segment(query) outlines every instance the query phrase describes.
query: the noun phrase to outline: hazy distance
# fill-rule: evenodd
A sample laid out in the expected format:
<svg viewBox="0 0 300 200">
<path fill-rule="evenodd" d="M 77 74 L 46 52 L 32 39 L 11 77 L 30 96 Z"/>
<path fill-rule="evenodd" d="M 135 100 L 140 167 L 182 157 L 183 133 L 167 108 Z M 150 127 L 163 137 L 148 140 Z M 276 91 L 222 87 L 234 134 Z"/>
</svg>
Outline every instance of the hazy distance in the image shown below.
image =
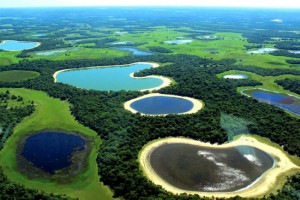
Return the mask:
<svg viewBox="0 0 300 200">
<path fill-rule="evenodd" d="M 103 0 L 42 0 L 44 1 L 36 0 L 12 0 L 8 1 L 6 0 L 2 0 L 0 6 L 0 7 L 4 8 L 11 7 L 61 7 L 84 6 L 190 6 L 213 7 L 252 7 L 275 8 L 300 8 L 300 1 L 296 0 L 243 0 L 245 1 L 237 0 L 215 0 L 211 1 L 203 0 L 184 0 L 186 1 L 178 0 L 124 0 L 109 0 L 111 1 Z"/>
</svg>

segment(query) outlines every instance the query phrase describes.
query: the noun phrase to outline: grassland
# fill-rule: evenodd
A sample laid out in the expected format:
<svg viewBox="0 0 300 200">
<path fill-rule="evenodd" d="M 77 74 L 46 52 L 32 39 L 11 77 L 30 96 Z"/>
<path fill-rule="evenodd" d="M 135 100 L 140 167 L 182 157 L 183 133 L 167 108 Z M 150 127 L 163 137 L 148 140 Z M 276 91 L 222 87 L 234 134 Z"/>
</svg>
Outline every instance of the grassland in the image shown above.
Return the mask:
<svg viewBox="0 0 300 200">
<path fill-rule="evenodd" d="M 216 32 L 217 39 L 213 40 L 204 40 L 192 38 L 188 33 L 182 31 L 182 30 L 193 30 L 187 27 L 178 29 L 174 28 L 169 28 L 162 26 L 156 26 L 153 30 L 133 33 L 126 33 L 121 35 L 115 34 L 106 35 L 102 33 L 91 32 L 87 31 L 87 34 L 91 34 L 92 38 L 103 37 L 103 36 L 117 39 L 119 41 L 131 41 L 140 44 L 137 48 L 147 51 L 149 46 L 160 46 L 171 50 L 175 54 L 189 54 L 216 60 L 227 58 L 232 58 L 236 59 L 238 64 L 249 65 L 253 65 L 265 68 L 289 68 L 300 69 L 299 65 L 293 65 L 286 63 L 287 57 L 281 56 L 274 56 L 267 53 L 261 54 L 249 54 L 245 48 L 245 45 L 252 45 L 248 43 L 246 38 L 239 33 L 227 32 Z M 74 44 L 77 49 L 76 51 L 69 51 L 53 55 L 43 56 L 34 54 L 37 52 L 30 53 L 30 60 L 42 59 L 55 60 L 80 59 L 91 59 L 111 57 L 118 57 L 128 55 L 131 53 L 110 48 L 85 48 L 85 46 L 93 46 L 95 43 L 87 43 L 89 42 L 78 45 Z M 0 65 L 6 65 L 19 62 L 22 59 L 15 57 L 19 52 L 0 52 Z M 163 43 L 167 40 L 174 40 L 178 37 L 182 37 L 185 39 L 191 39 L 194 41 L 189 44 L 172 45 Z M 113 33 L 123 30 L 116 28 L 104 28 L 100 31 L 108 31 Z M 215 49 L 219 51 L 215 53 L 207 51 L 207 49 Z M 265 44 L 264 47 L 275 47 L 271 44 Z M 63 38 L 64 39 L 70 36 L 70 35 Z"/>
<path fill-rule="evenodd" d="M 166 28 L 167 27 L 156 27 L 155 31 L 150 31 L 141 33 L 131 34 L 126 34 L 119 36 L 114 37 L 120 41 L 130 41 L 138 43 L 148 43 L 137 47 L 143 50 L 147 50 L 147 46 L 159 46 L 170 49 L 173 53 L 180 54 L 186 54 L 195 55 L 207 58 L 212 59 L 218 60 L 226 58 L 232 58 L 236 59 L 238 64 L 249 65 L 253 65 L 265 68 L 289 68 L 294 67 L 286 62 L 287 57 L 279 56 L 274 56 L 266 53 L 264 54 L 248 54 L 244 46 L 247 45 L 252 45 L 246 41 L 248 40 L 239 33 L 225 32 L 218 32 L 214 34 L 220 39 L 212 40 L 203 40 L 190 38 L 188 34 L 180 32 L 179 30 Z M 175 40 L 177 37 L 184 37 L 184 39 L 191 39 L 194 41 L 189 44 L 172 45 L 168 44 L 164 44 L 164 41 L 169 40 Z M 213 53 L 205 51 L 207 49 L 212 49 L 212 48 L 220 51 L 217 53 Z M 273 47 L 273 45 L 271 44 L 266 45 L 266 47 Z"/>
<path fill-rule="evenodd" d="M 31 53 L 32 58 L 30 59 L 33 60 L 39 59 L 58 60 L 79 59 L 95 59 L 113 57 L 119 57 L 129 55 L 129 53 L 128 52 L 113 50 L 115 49 L 102 48 L 104 49 L 96 48 L 98 49 L 92 48 L 85 48 L 79 47 L 81 48 L 77 48 L 77 50 L 69 51 L 57 54 L 45 56 L 39 55 L 34 54 L 36 53 Z M 48 50 L 51 51 L 53 50 Z"/>
<path fill-rule="evenodd" d="M 106 200 L 112 199 L 112 192 L 99 181 L 98 170 L 96 162 L 96 158 L 98 153 L 98 147 L 101 141 L 95 132 L 88 128 L 78 123 L 70 113 L 69 104 L 65 102 L 50 97 L 46 94 L 42 92 L 25 89 L 9 89 L 11 94 L 23 97 L 25 102 L 30 101 L 34 101 L 36 110 L 33 114 L 25 119 L 15 127 L 13 135 L 7 140 L 4 147 L 0 153 L 0 164 L 10 180 L 25 185 L 26 187 L 39 189 L 51 193 L 62 193 L 72 197 L 87 200 L 96 198 Z M 29 179 L 17 170 L 16 155 L 16 149 L 18 142 L 24 135 L 36 132 L 41 130 L 59 130 L 80 133 L 92 138 L 94 142 L 94 147 L 89 157 L 87 168 L 79 174 L 71 178 L 71 182 L 62 184 L 44 179 Z M 8 89 L 2 88 L 0 92 L 4 92 Z"/>
<path fill-rule="evenodd" d="M 258 87 L 261 88 L 274 91 L 276 92 L 280 92 L 293 95 L 295 96 L 299 96 L 300 98 L 300 95 L 284 89 L 279 85 L 274 82 L 277 80 L 281 80 L 287 78 L 294 79 L 298 79 L 299 81 L 300 77 L 298 76 L 293 75 L 289 75 L 271 76 L 261 76 L 257 74 L 249 72 L 236 70 L 232 70 L 216 75 L 220 78 L 226 75 L 237 74 L 244 74 L 248 76 L 249 78 L 257 81 L 261 83 L 262 83 L 262 85 Z M 242 87 L 238 88 L 238 90 L 239 92 L 244 89 L 250 88 L 254 88 L 252 87 Z"/>
<path fill-rule="evenodd" d="M 39 73 L 37 72 L 32 71 L 16 70 L 10 70 L 12 71 L 8 71 L 0 72 L 0 81 L 5 82 L 11 82 L 24 81 L 26 80 L 35 78 L 39 76 Z"/>
<path fill-rule="evenodd" d="M 18 52 L 12 51 L 0 51 L 0 66 L 10 65 L 11 64 L 18 63 L 20 59 L 15 56 L 19 53 Z"/>
</svg>

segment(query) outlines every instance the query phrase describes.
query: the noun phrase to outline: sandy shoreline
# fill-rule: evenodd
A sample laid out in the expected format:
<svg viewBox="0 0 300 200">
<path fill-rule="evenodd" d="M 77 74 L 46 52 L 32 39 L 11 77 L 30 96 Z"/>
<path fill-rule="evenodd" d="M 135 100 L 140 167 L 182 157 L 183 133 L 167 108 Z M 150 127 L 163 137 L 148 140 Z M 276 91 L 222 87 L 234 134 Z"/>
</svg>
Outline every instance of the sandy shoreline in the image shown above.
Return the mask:
<svg viewBox="0 0 300 200">
<path fill-rule="evenodd" d="M 123 66 L 128 66 L 136 64 L 149 64 L 153 67 L 151 68 L 155 68 L 159 67 L 159 65 L 158 63 L 150 62 L 135 62 L 135 63 L 120 65 L 99 66 L 95 66 L 82 68 L 77 68 L 65 69 L 57 71 L 53 74 L 54 82 L 55 84 L 57 81 L 57 75 L 62 72 L 66 71 L 79 70 L 87 69 L 100 68 L 105 68 Z M 160 86 L 152 88 L 141 90 L 138 91 L 149 91 L 158 90 L 160 89 L 168 86 L 171 85 L 171 81 L 170 79 L 166 77 L 153 75 L 144 77 L 134 77 L 134 73 L 131 73 L 130 76 L 132 78 L 138 79 L 153 78 L 157 78 L 162 80 L 163 82 Z"/>
<path fill-rule="evenodd" d="M 281 94 L 285 94 L 289 96 L 294 97 L 298 99 L 300 99 L 300 97 L 293 94 L 286 93 L 282 92 L 279 92 L 275 91 L 262 88 L 256 87 L 252 88 L 247 88 L 240 91 L 241 94 L 245 96 L 253 98 L 253 97 L 245 93 L 244 91 L 251 90 L 256 90 L 254 89 L 259 90 L 261 90 L 274 93 Z"/>
<path fill-rule="evenodd" d="M 203 103 L 199 100 L 193 98 L 181 96 L 173 95 L 164 94 L 156 93 L 152 93 L 150 94 L 144 95 L 140 97 L 130 100 L 124 103 L 124 107 L 125 109 L 130 111 L 135 114 L 136 113 L 138 113 L 138 111 L 132 108 L 131 105 L 133 102 L 146 98 L 150 97 L 159 96 L 175 97 L 188 100 L 192 102 L 193 104 L 193 108 L 190 110 L 186 112 L 182 113 L 177 113 L 180 114 L 192 114 L 197 112 L 203 108 L 204 107 Z M 164 116 L 168 114 L 157 115 L 145 114 L 141 113 L 141 115 L 154 116 Z"/>
<path fill-rule="evenodd" d="M 201 196 L 213 197 L 223 197 L 227 198 L 232 197 L 238 195 L 242 197 L 261 197 L 268 194 L 272 189 L 278 187 L 277 178 L 295 171 L 300 171 L 300 167 L 296 165 L 280 150 L 276 148 L 263 143 L 257 140 L 253 137 L 247 136 L 243 136 L 229 143 L 221 145 L 206 143 L 200 141 L 184 138 L 175 138 L 173 137 L 161 139 L 156 140 L 149 143 L 144 147 L 140 153 L 139 157 L 139 161 L 142 169 L 147 177 L 154 183 L 161 186 L 168 191 L 174 194 L 186 193 L 189 194 L 197 194 Z M 258 148 L 273 156 L 276 160 L 275 166 L 269 170 L 259 179 L 255 183 L 240 190 L 232 192 L 202 192 L 188 191 L 177 188 L 170 184 L 165 181 L 157 175 L 151 166 L 149 162 L 149 158 L 153 150 L 158 147 L 164 144 L 168 144 L 169 143 L 182 143 L 195 145 L 214 148 L 225 148 L 242 145 L 246 145 Z"/>
<path fill-rule="evenodd" d="M 33 47 L 28 49 L 23 49 L 26 50 L 27 50 L 35 48 L 41 45 L 41 42 L 37 42 L 23 41 L 11 40 L 2 40 L 4 41 L 0 42 L 0 45 L 3 44 L 7 43 L 5 42 L 8 41 L 14 41 L 18 42 L 31 43 L 37 43 L 37 45 Z M 3 50 L 6 51 L 13 51 L 11 52 L 16 51 L 24 51 L 22 50 Z"/>
</svg>

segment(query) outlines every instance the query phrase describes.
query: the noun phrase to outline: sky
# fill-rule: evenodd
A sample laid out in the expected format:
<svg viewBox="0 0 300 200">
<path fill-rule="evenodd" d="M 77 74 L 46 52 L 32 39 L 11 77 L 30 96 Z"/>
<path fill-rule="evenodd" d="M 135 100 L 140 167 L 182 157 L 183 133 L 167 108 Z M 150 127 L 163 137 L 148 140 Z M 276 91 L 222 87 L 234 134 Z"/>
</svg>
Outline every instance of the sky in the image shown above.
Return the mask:
<svg viewBox="0 0 300 200">
<path fill-rule="evenodd" d="M 0 0 L 0 7 L 52 7 L 89 6 L 201 6 L 205 7 L 209 6 L 222 7 L 251 7 L 288 8 L 300 8 L 300 0 Z"/>
</svg>

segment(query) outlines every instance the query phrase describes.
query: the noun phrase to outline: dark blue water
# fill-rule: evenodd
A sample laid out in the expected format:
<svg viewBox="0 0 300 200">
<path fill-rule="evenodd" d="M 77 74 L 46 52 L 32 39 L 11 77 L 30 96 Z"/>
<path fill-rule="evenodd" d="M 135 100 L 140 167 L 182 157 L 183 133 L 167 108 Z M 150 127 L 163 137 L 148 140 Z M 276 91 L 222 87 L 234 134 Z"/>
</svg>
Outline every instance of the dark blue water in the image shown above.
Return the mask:
<svg viewBox="0 0 300 200">
<path fill-rule="evenodd" d="M 83 138 L 77 135 L 73 134 L 69 134 L 61 132 L 52 132 L 40 132 L 32 135 L 27 138 L 25 142 L 22 154 L 26 160 L 30 162 L 36 167 L 50 174 L 54 174 L 56 170 L 62 169 L 71 165 L 72 163 L 70 159 L 74 151 L 82 151 L 84 148 L 85 142 Z"/>
<path fill-rule="evenodd" d="M 152 52 L 148 52 L 140 50 L 135 48 L 129 47 L 120 47 L 115 49 L 118 49 L 116 50 L 129 51 L 133 53 L 133 55 L 140 56 L 144 56 L 153 55 L 153 54 Z"/>
<path fill-rule="evenodd" d="M 153 97 L 149 97 L 136 101 L 131 104 L 131 107 L 136 110 L 140 113 L 147 114 L 176 114 L 183 113 L 189 111 L 193 108 L 193 104 L 191 101 L 184 99 L 175 97 L 159 96 L 155 96 Z"/>
<path fill-rule="evenodd" d="M 257 89 L 255 90 L 251 90 L 249 93 L 249 95 L 262 102 L 264 102 L 281 108 L 291 112 L 299 116 L 300 116 L 300 99 L 296 98 L 297 97 L 286 95 L 288 94 L 277 93 L 269 91 L 259 90 L 261 89 Z"/>
</svg>

